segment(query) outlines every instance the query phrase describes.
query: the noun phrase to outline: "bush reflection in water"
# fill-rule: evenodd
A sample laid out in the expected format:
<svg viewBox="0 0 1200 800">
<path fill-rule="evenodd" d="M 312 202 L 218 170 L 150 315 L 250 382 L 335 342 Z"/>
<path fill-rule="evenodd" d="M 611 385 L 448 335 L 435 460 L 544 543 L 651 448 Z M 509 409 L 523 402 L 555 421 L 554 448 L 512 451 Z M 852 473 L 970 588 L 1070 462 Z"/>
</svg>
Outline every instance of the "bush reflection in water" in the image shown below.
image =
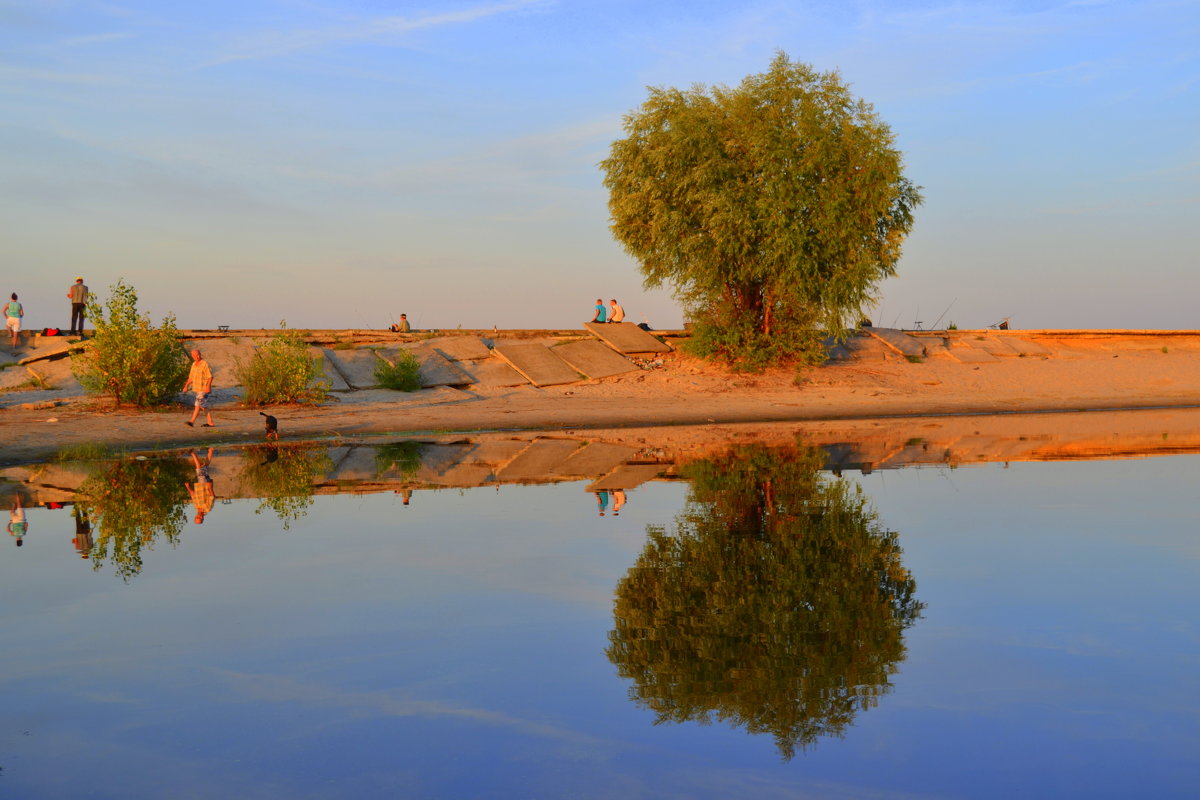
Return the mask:
<svg viewBox="0 0 1200 800">
<path fill-rule="evenodd" d="M 261 498 L 256 515 L 268 510 L 274 512 L 285 530 L 290 529 L 290 523 L 304 517 L 313 502 L 314 484 L 334 467 L 325 446 L 263 444 L 243 450 L 243 460 L 240 473 L 241 495 Z"/>
<path fill-rule="evenodd" d="M 823 452 L 815 448 L 773 449 L 746 447 L 684 466 L 680 471 L 691 483 L 688 503 L 670 528 L 650 526 L 644 552 L 618 585 L 608 657 L 632 683 L 630 698 L 657 714 L 656 723 L 715 720 L 773 736 L 785 760 L 823 736 L 840 736 L 859 711 L 873 707 L 890 688 L 889 678 L 906 655 L 901 633 L 919 617 L 922 605 L 914 599 L 915 581 L 901 563 L 898 534 L 883 528 L 856 483 L 821 475 Z"/>
<path fill-rule="evenodd" d="M 75 493 L 77 544 L 84 544 L 96 570 L 108 562 L 125 581 L 143 571 L 142 551 L 162 540 L 174 546 L 191 517 L 199 525 L 211 510 L 215 499 L 207 469 L 212 457 L 211 450 L 206 455 L 97 462 L 88 465 L 91 472 Z M 290 446 L 260 445 L 242 450 L 239 494 L 261 498 L 256 513 L 271 510 L 287 530 L 292 522 L 305 515 L 313 500 L 315 482 L 333 466 L 325 446 Z M 195 506 L 194 516 L 186 512 L 189 503 Z"/>
</svg>

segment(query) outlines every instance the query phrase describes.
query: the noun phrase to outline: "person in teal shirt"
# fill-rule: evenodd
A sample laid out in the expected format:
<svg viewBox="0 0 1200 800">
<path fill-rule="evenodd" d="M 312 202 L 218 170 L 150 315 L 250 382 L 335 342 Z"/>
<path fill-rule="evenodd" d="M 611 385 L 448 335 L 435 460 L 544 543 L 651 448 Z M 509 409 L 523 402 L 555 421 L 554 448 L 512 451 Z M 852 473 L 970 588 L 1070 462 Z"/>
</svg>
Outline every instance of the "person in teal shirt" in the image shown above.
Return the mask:
<svg viewBox="0 0 1200 800">
<path fill-rule="evenodd" d="M 24 313 L 22 304 L 18 302 L 18 296 L 15 292 L 11 294 L 11 300 L 5 307 L 6 326 L 11 333 L 11 346 L 15 350 L 18 345 L 21 322 Z"/>
<path fill-rule="evenodd" d="M 600 323 L 606 323 L 606 308 L 602 299 L 597 299 L 595 309 L 595 313 L 591 322 Z"/>
</svg>

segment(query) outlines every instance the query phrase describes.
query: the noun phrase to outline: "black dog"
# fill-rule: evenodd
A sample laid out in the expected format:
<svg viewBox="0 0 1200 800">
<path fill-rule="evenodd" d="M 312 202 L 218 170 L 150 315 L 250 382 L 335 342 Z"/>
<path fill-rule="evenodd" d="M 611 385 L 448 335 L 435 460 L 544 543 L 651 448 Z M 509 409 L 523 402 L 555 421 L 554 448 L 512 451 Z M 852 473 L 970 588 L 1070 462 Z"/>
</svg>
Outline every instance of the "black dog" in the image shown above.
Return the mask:
<svg viewBox="0 0 1200 800">
<path fill-rule="evenodd" d="M 265 416 L 265 422 L 266 438 L 278 440 L 278 418 L 260 411 L 260 415 Z"/>
</svg>

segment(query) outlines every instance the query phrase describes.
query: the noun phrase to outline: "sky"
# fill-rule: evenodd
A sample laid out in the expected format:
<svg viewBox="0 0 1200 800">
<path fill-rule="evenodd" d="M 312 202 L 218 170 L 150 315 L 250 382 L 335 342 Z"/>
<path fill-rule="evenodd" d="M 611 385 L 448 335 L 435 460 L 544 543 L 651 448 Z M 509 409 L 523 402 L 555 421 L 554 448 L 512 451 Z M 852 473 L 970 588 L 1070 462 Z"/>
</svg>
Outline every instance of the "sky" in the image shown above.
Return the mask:
<svg viewBox="0 0 1200 800">
<path fill-rule="evenodd" d="M 840 75 L 892 128 L 909 177 L 925 194 L 896 276 L 881 283 L 876 325 L 984 327 L 1008 316 L 1014 328 L 1200 328 L 1200 1 L 1075 2 L 736 2 L 628 0 L 246 0 L 185 3 L 174 0 L 0 0 L 0 291 L 20 293 L 28 328 L 69 324 L 68 286 L 79 275 L 102 297 L 120 279 L 137 288 L 141 309 L 157 320 L 172 312 L 181 327 L 383 328 L 404 311 L 417 328 L 575 328 L 590 318 L 596 297 L 620 299 L 631 321 L 672 329 L 684 320 L 669 288 L 646 290 L 635 261 L 613 240 L 599 163 L 651 86 L 732 85 L 767 68 L 776 52 Z"/>
</svg>

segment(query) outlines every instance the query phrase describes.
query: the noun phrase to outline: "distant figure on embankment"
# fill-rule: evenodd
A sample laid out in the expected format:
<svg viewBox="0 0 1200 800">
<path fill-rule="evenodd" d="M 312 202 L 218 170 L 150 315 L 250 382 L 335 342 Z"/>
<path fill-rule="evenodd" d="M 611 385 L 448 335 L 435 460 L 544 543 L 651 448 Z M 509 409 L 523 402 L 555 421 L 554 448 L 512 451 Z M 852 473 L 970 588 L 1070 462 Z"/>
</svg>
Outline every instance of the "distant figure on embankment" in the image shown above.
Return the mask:
<svg viewBox="0 0 1200 800">
<path fill-rule="evenodd" d="M 24 313 L 22 304 L 18 300 L 18 296 L 15 292 L 11 294 L 11 301 L 5 305 L 4 311 L 6 319 L 6 325 L 11 334 L 11 346 L 14 351 L 18 347 L 21 324 Z"/>
<path fill-rule="evenodd" d="M 69 288 L 67 296 L 71 304 L 71 317 L 69 333 L 78 335 L 82 337 L 84 328 L 86 306 L 89 292 L 88 288 L 84 283 L 84 278 L 80 275 Z"/>
<path fill-rule="evenodd" d="M 400 319 L 398 323 L 393 323 L 390 327 L 391 332 L 407 333 L 411 331 L 410 325 L 405 313 L 400 314 Z"/>
<path fill-rule="evenodd" d="M 594 311 L 594 316 L 590 322 L 597 323 L 606 323 L 606 308 L 602 299 L 598 298 L 596 304 Z"/>
</svg>

